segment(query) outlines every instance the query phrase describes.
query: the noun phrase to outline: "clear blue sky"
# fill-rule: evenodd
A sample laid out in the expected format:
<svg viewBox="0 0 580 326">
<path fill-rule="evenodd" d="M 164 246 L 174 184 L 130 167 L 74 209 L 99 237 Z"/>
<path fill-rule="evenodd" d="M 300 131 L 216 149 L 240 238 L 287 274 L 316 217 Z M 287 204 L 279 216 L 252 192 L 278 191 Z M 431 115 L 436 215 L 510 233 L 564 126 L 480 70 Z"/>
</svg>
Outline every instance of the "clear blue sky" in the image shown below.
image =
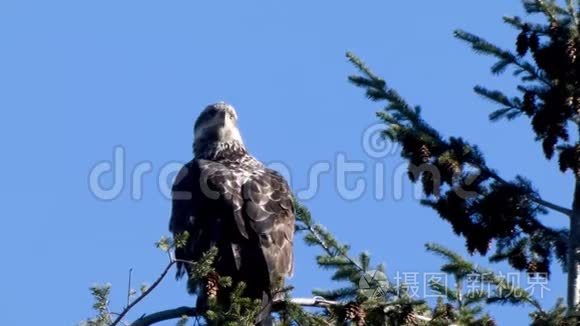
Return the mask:
<svg viewBox="0 0 580 326">
<path fill-rule="evenodd" d="M 125 301 L 128 269 L 133 267 L 135 284 L 153 281 L 167 260 L 152 244 L 166 232 L 170 203 L 158 190 L 156 179 L 165 163 L 191 159 L 192 121 L 206 104 L 224 99 L 237 107 L 243 135 L 251 152 L 265 162 L 280 161 L 291 168 L 295 190 L 306 187 L 309 167 L 320 161 L 334 162 L 338 153 L 366 163 L 368 180 L 377 161 L 365 154 L 360 143 L 364 129 L 375 122 L 374 113 L 380 107 L 364 98 L 361 91 L 348 84 L 345 77 L 355 71 L 343 57 L 346 50 L 354 51 L 414 104 L 422 104 L 426 118 L 447 135 L 462 135 L 485 150 L 489 163 L 509 179 L 518 173 L 530 178 L 546 198 L 566 206 L 571 202 L 572 177 L 559 174 L 554 162 L 546 162 L 525 120 L 509 123 L 490 124 L 486 119 L 493 105 L 475 96 L 470 89 L 477 83 L 513 91 L 510 78 L 489 75 L 490 59 L 477 56 L 451 36 L 454 28 L 464 28 L 511 47 L 515 32 L 501 22 L 501 15 L 522 13 L 520 1 L 364 1 L 245 1 L 50 1 L 4 1 L 0 3 L 0 122 L 1 238 L 0 300 L 2 325 L 72 325 L 92 314 L 88 287 L 94 283 L 113 283 L 112 308 L 119 311 Z M 393 201 L 392 183 L 386 182 L 386 199 L 377 202 L 369 191 L 362 199 L 348 201 L 341 198 L 332 175 L 324 175 L 316 196 L 307 202 L 317 220 L 333 231 L 339 239 L 352 244 L 355 251 L 370 250 L 376 262 L 385 262 L 390 276 L 399 271 L 435 272 L 442 261 L 424 251 L 423 244 L 429 241 L 441 243 L 465 254 L 463 243 L 432 210 L 420 206 L 408 186 L 403 200 Z M 121 145 L 126 151 L 125 186 L 121 195 L 113 201 L 99 201 L 88 191 L 88 171 L 100 161 L 111 160 L 114 146 Z M 313 262 L 318 249 L 306 248 L 299 238 L 296 242 L 296 295 L 307 296 L 311 288 L 332 286 L 325 271 L 318 270 Z M 169 278 L 129 316 L 194 303 L 184 292 L 184 285 Z M 137 162 L 151 161 L 154 170 L 145 176 L 142 200 L 133 200 L 130 195 L 129 176 Z M 522 325 L 529 321 L 525 309 L 498 307 L 491 310 L 501 324 Z M 564 296 L 564 279 L 557 265 L 546 304 L 552 305 L 556 296 Z M 397 155 L 388 156 L 384 161 L 387 179 L 401 162 Z M 545 217 L 551 225 L 564 226 L 565 218 L 554 214 Z"/>
</svg>

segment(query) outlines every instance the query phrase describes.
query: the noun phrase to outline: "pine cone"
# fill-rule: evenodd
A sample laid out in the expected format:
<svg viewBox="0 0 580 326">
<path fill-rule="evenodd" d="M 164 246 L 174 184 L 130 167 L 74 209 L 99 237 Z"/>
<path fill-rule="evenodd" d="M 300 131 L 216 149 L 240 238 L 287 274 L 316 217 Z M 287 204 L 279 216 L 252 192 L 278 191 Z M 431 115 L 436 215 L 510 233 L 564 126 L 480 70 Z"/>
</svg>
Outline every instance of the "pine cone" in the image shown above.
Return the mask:
<svg viewBox="0 0 580 326">
<path fill-rule="evenodd" d="M 345 307 L 345 319 L 347 320 L 351 320 L 356 323 L 357 326 L 364 326 L 365 324 L 366 313 L 361 305 L 355 302 L 349 302 Z"/>
<path fill-rule="evenodd" d="M 419 325 L 419 322 L 415 315 L 411 313 L 412 314 L 407 315 L 404 321 L 404 325 L 408 325 L 417 326 Z"/>
<path fill-rule="evenodd" d="M 455 161 L 448 165 L 448 167 L 449 171 L 454 173 L 455 174 L 460 173 L 461 171 L 461 166 L 459 162 Z"/>
<path fill-rule="evenodd" d="M 413 306 L 409 304 L 406 304 L 401 307 L 399 314 L 399 322 L 402 322 L 402 325 L 410 325 L 415 326 L 419 325 L 418 320 L 415 315 Z"/>
<path fill-rule="evenodd" d="M 493 320 L 492 319 L 488 320 L 485 324 L 485 326 L 497 326 L 497 323 Z"/>
<path fill-rule="evenodd" d="M 445 318 L 451 320 L 453 320 L 455 317 L 455 311 L 454 306 L 448 303 L 446 304 L 445 305 Z"/>
<path fill-rule="evenodd" d="M 206 294 L 208 298 L 216 298 L 219 291 L 219 276 L 216 272 L 212 272 L 207 275 L 205 286 L 205 288 Z"/>
<path fill-rule="evenodd" d="M 423 172 L 421 177 L 423 188 L 425 195 L 430 196 L 432 195 L 439 196 L 439 188 L 435 188 L 436 184 L 434 183 L 436 182 L 434 178 L 433 179 L 433 174 L 427 171 L 428 172 Z"/>
<path fill-rule="evenodd" d="M 461 167 L 458 161 L 446 161 L 441 164 L 443 169 L 441 172 L 442 172 L 442 178 L 450 182 L 453 181 L 453 177 L 460 173 L 461 171 Z"/>
<path fill-rule="evenodd" d="M 565 172 L 570 168 L 572 168 L 575 164 L 577 152 L 575 149 L 571 148 L 566 148 L 560 152 L 559 161 L 559 167 L 561 171 L 561 172 Z"/>
<path fill-rule="evenodd" d="M 477 229 L 471 230 L 465 234 L 466 240 L 466 244 L 468 251 L 472 254 L 476 252 L 476 251 L 485 256 L 491 247 L 493 234 L 489 234 L 490 230 L 485 230 L 480 226 L 478 226 Z"/>
<path fill-rule="evenodd" d="M 524 253 L 520 250 L 519 250 L 508 257 L 508 261 L 510 265 L 518 270 L 522 270 L 525 269 L 529 266 L 527 258 Z"/>
<path fill-rule="evenodd" d="M 556 38 L 558 35 L 560 31 L 560 27 L 558 23 L 554 21 L 550 23 L 549 30 L 550 35 L 554 38 Z"/>
<path fill-rule="evenodd" d="M 553 157 L 554 153 L 554 148 L 558 141 L 558 139 L 556 135 L 551 134 L 544 137 L 542 144 L 543 149 L 545 156 L 547 159 L 551 159 Z"/>
<path fill-rule="evenodd" d="M 570 63 L 573 64 L 576 62 L 577 53 L 576 44 L 575 40 L 571 39 L 566 43 L 566 53 L 568 57 Z"/>
<path fill-rule="evenodd" d="M 534 273 L 549 274 L 550 272 L 549 265 L 549 261 L 545 259 L 543 260 L 534 260 L 529 263 L 527 267 L 527 272 L 530 273 Z"/>
<path fill-rule="evenodd" d="M 517 53 L 521 56 L 524 56 L 527 52 L 529 48 L 529 42 L 527 30 L 524 27 L 524 30 L 518 35 L 516 43 L 516 49 Z"/>
<path fill-rule="evenodd" d="M 524 95 L 523 100 L 522 109 L 527 116 L 529 116 L 533 115 L 536 110 L 535 97 L 535 93 L 531 91 L 526 91 Z"/>
<path fill-rule="evenodd" d="M 424 164 L 428 162 L 431 155 L 431 152 L 428 146 L 424 144 L 420 147 L 419 153 Z"/>
<path fill-rule="evenodd" d="M 528 263 L 527 268 L 527 272 L 532 273 L 538 273 L 540 269 L 540 263 L 536 261 L 532 261 Z"/>
</svg>

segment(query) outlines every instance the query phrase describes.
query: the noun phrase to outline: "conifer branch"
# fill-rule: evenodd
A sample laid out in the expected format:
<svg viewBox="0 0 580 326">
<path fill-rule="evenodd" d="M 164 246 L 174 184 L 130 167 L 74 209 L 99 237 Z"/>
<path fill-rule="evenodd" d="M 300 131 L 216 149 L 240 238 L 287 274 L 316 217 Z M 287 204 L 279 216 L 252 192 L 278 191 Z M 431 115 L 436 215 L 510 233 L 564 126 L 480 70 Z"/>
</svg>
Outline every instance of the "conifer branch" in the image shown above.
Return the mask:
<svg viewBox="0 0 580 326">
<path fill-rule="evenodd" d="M 349 52 L 345 55 L 366 77 L 350 76 L 349 80 L 357 86 L 367 89 L 367 95 L 375 100 L 386 100 L 389 104 L 385 111 L 395 111 L 392 115 L 387 112 L 380 112 L 376 114 L 393 128 L 385 131 L 386 136 L 392 138 L 396 137 L 393 133 L 408 129 L 414 129 L 423 134 L 434 147 L 444 148 L 449 146 L 431 126 L 421 118 L 418 110 L 413 110 L 410 105 L 397 93 L 393 89 L 389 88 L 383 80 L 375 75 L 356 55 Z M 465 32 L 457 32 L 459 37 L 473 44 L 478 50 L 513 60 L 513 63 L 532 73 L 537 74 L 530 64 L 522 64 L 516 57 L 473 35 Z M 537 204 L 568 216 L 572 213 L 571 209 L 563 207 L 541 198 L 537 193 L 529 193 L 528 198 Z M 505 185 L 512 184 L 503 179 L 492 169 L 487 166 L 484 160 L 477 157 L 467 162 L 474 168 L 486 172 L 495 180 Z M 495 92 L 488 91 L 481 88 L 476 88 L 476 92 L 483 96 L 501 102 L 509 107 L 516 108 L 517 104 Z"/>
<path fill-rule="evenodd" d="M 199 311 L 193 307 L 182 306 L 177 308 L 164 310 L 154 313 L 148 315 L 144 315 L 129 325 L 134 326 L 150 326 L 163 321 L 178 319 L 184 317 L 196 317 L 200 316 Z M 314 297 L 312 298 L 292 298 L 287 300 L 277 301 L 273 304 L 274 312 L 283 310 L 284 306 L 288 304 L 297 305 L 302 307 L 319 308 L 344 307 L 346 303 L 331 300 L 327 300 L 321 297 Z M 431 322 L 433 318 L 417 314 L 413 314 L 413 317 L 424 322 Z M 384 310 L 386 314 L 397 307 L 391 306 Z M 454 326 L 457 324 L 449 324 L 449 326 Z"/>
<path fill-rule="evenodd" d="M 200 312 L 196 308 L 184 306 L 180 307 L 161 311 L 147 315 L 142 316 L 131 324 L 131 326 L 149 326 L 164 321 L 181 318 L 185 316 L 188 317 L 195 317 L 200 316 Z M 287 304 L 297 305 L 302 307 L 323 308 L 343 306 L 343 303 L 336 301 L 327 300 L 321 297 L 315 297 L 311 298 L 294 298 L 273 302 L 273 311 L 282 311 Z"/>
<path fill-rule="evenodd" d="M 323 230 L 319 225 L 315 224 L 307 209 L 303 205 L 296 204 L 298 228 L 304 230 L 309 230 L 310 239 L 323 248 L 328 255 L 319 257 L 319 265 L 326 261 L 331 266 L 339 266 L 339 271 L 335 276 L 349 269 L 343 266 L 351 266 L 351 275 L 344 274 L 341 279 L 353 282 L 358 282 L 359 271 L 365 272 L 369 268 L 370 260 L 368 255 L 362 254 L 358 262 L 347 255 L 348 247 L 337 242 L 328 231 Z M 353 301 L 348 302 L 344 301 L 328 300 L 320 296 L 310 298 L 288 298 L 273 303 L 273 311 L 289 314 L 290 318 L 306 318 L 317 322 L 316 325 L 329 325 L 337 320 L 335 314 L 350 310 L 353 305 Z M 440 322 L 442 317 L 438 317 L 436 313 L 424 314 L 425 310 L 415 310 L 415 303 L 406 299 L 404 294 L 400 297 L 384 297 L 378 301 L 371 299 L 365 303 L 358 303 L 366 305 L 360 307 L 376 318 L 380 316 L 386 320 L 401 320 L 405 318 L 423 322 Z M 113 326 L 124 322 L 122 320 L 132 308 L 155 289 L 164 278 L 173 265 L 179 262 L 192 265 L 201 273 L 205 269 L 206 261 L 212 261 L 212 250 L 208 251 L 206 258 L 196 262 L 192 262 L 174 259 L 169 250 L 179 245 L 181 236 L 172 241 L 166 238 L 157 243 L 158 247 L 168 252 L 169 263 L 153 284 L 123 310 L 112 323 L 107 323 L 107 325 Z M 181 318 L 184 322 L 189 317 L 207 317 L 204 312 L 200 312 L 194 307 L 183 306 L 142 316 L 133 322 L 130 326 L 148 326 L 164 321 Z M 435 245 L 428 245 L 429 249 L 447 258 L 451 262 L 444 266 L 444 271 L 461 275 L 476 269 L 459 255 L 441 246 Z M 305 313 L 296 315 L 296 307 L 324 308 L 328 316 L 329 320 Z M 467 302 L 466 306 L 476 304 L 485 298 L 469 298 L 474 302 Z M 476 316 L 479 312 L 459 309 L 465 314 Z M 509 300 L 509 298 L 497 298 L 496 301 Z M 441 293 L 449 291 L 440 287 Z M 105 292 L 102 301 L 107 301 Z M 436 284 L 432 284 L 433 289 L 437 288 Z M 544 313 L 539 308 L 537 313 Z M 446 325 L 457 325 L 450 322 Z M 351 279 L 353 274 L 356 279 Z"/>
<path fill-rule="evenodd" d="M 331 257 L 341 256 L 360 271 L 364 272 L 364 268 L 356 261 L 347 254 L 347 247 L 339 244 L 334 238 L 319 225 L 315 224 L 308 209 L 296 200 L 294 202 L 296 210 L 296 216 L 298 221 L 302 223 L 299 227 L 300 230 L 304 230 L 309 231 L 310 237 L 306 238 L 307 243 L 316 243 Z"/>
<path fill-rule="evenodd" d="M 349 81 L 366 91 L 366 95 L 373 101 L 384 101 L 388 105 L 376 115 L 385 123 L 384 137 L 402 145 L 401 156 L 409 162 L 409 179 L 413 182 L 420 181 L 426 198 L 420 202 L 436 211 L 451 224 L 455 233 L 465 238 L 468 251 L 487 255 L 493 240 L 497 241 L 495 261 L 506 260 L 515 268 L 521 270 L 549 272 L 551 258 L 555 257 L 565 266 L 567 249 L 567 234 L 565 230 L 558 231 L 545 225 L 537 218 L 549 209 L 571 217 L 571 210 L 544 199 L 532 187 L 529 181 L 519 176 L 513 181 L 506 181 L 488 166 L 479 148 L 458 137 L 444 138 L 422 118 L 418 108 L 414 109 L 381 79 L 375 75 L 353 53 L 347 53 L 347 57 L 360 70 L 361 76 L 350 76 Z M 522 112 L 527 102 L 509 98 L 499 92 L 476 87 L 478 94 L 503 105 L 504 109 L 494 113 L 498 117 L 514 117 Z M 505 61 L 520 63 L 518 57 L 472 34 L 460 32 L 461 37 L 472 44 L 477 51 L 493 55 Z M 520 237 L 530 240 L 527 245 L 518 252 L 518 259 L 511 258 L 500 253 L 512 250 L 513 244 L 507 240 Z M 522 69 L 535 74 L 535 68 L 530 64 L 521 64 Z M 564 171 L 570 162 L 566 161 L 559 167 Z M 498 214 L 504 214 L 502 219 L 494 218 Z M 502 69 L 496 65 L 495 69 Z"/>
<path fill-rule="evenodd" d="M 341 256 L 346 259 L 354 266 L 360 271 L 364 271 L 364 268 L 362 267 L 353 259 L 344 252 L 342 250 L 332 251 L 331 247 L 329 247 L 321 237 L 319 233 L 317 232 L 313 226 L 309 226 L 308 230 L 317 240 L 320 246 L 325 250 L 328 255 L 332 257 Z"/>
<path fill-rule="evenodd" d="M 571 17 L 574 24 L 574 26 L 578 26 L 579 23 L 578 18 L 578 14 L 574 0 L 566 0 L 567 8 L 568 15 Z"/>
<path fill-rule="evenodd" d="M 530 29 L 529 30 L 534 32 L 538 34 L 539 35 L 545 35 L 548 33 L 548 29 L 546 26 L 539 24 L 528 22 L 524 22 L 520 17 L 514 16 L 504 16 L 503 19 L 504 22 L 519 30 L 522 30 L 525 26 Z"/>
<path fill-rule="evenodd" d="M 492 67 L 492 73 L 497 74 L 503 72 L 507 66 L 511 64 L 528 73 L 532 79 L 540 81 L 547 86 L 551 86 L 552 85 L 551 81 L 546 78 L 534 65 L 518 56 L 506 50 L 500 48 L 478 36 L 462 30 L 457 30 L 453 33 L 455 37 L 470 44 L 475 52 L 478 53 L 494 56 L 500 60 L 497 64 Z"/>
</svg>

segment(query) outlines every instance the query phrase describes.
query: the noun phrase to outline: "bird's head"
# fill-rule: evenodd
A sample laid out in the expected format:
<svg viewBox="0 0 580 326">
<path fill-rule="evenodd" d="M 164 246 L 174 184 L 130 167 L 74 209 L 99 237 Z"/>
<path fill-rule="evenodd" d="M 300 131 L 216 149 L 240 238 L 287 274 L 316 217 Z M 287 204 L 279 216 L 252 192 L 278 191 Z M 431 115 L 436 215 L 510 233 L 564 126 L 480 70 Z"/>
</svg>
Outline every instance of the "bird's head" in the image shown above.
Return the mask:
<svg viewBox="0 0 580 326">
<path fill-rule="evenodd" d="M 194 149 L 196 156 L 201 151 L 206 151 L 209 147 L 224 146 L 239 146 L 243 148 L 243 141 L 237 125 L 237 114 L 233 106 L 223 102 L 219 102 L 208 106 L 201 112 L 194 125 Z"/>
</svg>

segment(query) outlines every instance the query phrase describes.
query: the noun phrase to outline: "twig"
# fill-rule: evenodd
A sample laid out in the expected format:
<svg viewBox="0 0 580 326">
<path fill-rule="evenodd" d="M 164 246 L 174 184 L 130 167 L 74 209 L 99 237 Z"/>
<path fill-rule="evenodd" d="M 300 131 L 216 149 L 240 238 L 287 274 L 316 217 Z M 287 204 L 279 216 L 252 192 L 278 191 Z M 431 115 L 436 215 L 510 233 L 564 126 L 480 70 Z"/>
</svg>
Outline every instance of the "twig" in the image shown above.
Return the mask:
<svg viewBox="0 0 580 326">
<path fill-rule="evenodd" d="M 138 303 L 153 291 L 160 283 L 164 279 L 168 272 L 171 268 L 176 262 L 174 260 L 170 260 L 166 267 L 161 274 L 150 287 L 132 302 L 125 307 L 121 313 L 117 317 L 110 326 L 114 326 L 119 324 L 128 312 Z"/>
<path fill-rule="evenodd" d="M 125 326 L 130 326 L 128 322 L 126 321 L 121 321 L 119 322 Z M 111 315 L 115 315 L 116 316 L 121 315 L 118 313 L 112 312 L 108 313 Z"/>
<path fill-rule="evenodd" d="M 131 291 L 132 283 L 132 273 L 133 269 L 131 267 L 129 270 L 128 284 L 127 297 L 127 301 L 126 305 L 127 307 L 130 303 L 131 294 L 132 290 Z"/>
</svg>

